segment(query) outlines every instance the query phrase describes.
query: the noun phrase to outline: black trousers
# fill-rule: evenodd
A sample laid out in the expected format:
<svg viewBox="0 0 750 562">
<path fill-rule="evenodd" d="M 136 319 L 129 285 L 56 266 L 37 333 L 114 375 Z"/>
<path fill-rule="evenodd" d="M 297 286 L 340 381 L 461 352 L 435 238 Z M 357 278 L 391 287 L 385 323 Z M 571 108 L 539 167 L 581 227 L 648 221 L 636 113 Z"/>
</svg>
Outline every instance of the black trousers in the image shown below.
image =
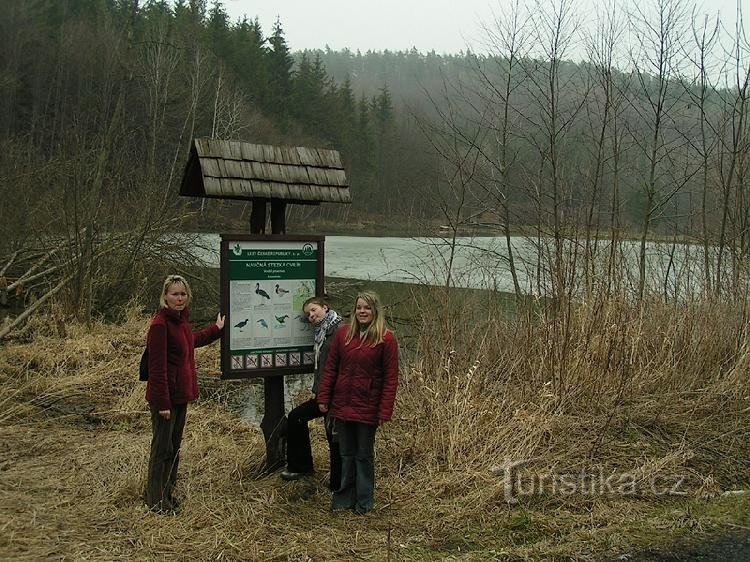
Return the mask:
<svg viewBox="0 0 750 562">
<path fill-rule="evenodd" d="M 314 419 L 325 416 L 319 410 L 315 399 L 311 399 L 294 408 L 287 416 L 287 471 L 305 473 L 313 471 L 313 461 L 309 433 L 308 422 Z M 330 462 L 330 487 L 333 491 L 339 488 L 341 479 L 341 459 L 338 443 L 333 438 L 330 427 L 326 423 L 326 436 L 329 444 Z"/>
<path fill-rule="evenodd" d="M 179 454 L 186 418 L 187 404 L 172 405 L 170 420 L 165 420 L 152 406 L 151 410 L 152 428 L 152 438 L 145 495 L 145 502 L 150 508 L 171 509 L 175 507 L 172 494 L 174 489 L 179 462 Z"/>
</svg>

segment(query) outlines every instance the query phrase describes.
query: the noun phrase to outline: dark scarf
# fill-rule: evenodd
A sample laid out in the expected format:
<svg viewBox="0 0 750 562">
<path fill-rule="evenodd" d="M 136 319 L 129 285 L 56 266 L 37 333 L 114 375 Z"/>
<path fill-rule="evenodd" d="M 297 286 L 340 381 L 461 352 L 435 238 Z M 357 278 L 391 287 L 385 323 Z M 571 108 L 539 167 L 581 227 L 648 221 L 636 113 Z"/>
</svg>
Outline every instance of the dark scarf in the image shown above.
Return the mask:
<svg viewBox="0 0 750 562">
<path fill-rule="evenodd" d="M 332 329 L 337 328 L 341 323 L 343 319 L 336 311 L 329 309 L 324 318 L 317 324 L 314 338 L 315 364 L 315 369 L 317 369 L 320 350 L 328 332 Z"/>
</svg>

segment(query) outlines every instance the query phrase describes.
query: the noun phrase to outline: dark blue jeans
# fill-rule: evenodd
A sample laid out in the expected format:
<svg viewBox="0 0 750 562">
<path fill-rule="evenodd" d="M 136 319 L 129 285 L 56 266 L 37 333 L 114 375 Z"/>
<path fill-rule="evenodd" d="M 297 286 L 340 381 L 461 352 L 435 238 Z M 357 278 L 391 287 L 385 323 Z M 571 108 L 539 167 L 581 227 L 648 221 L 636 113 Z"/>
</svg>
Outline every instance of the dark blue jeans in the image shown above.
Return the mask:
<svg viewBox="0 0 750 562">
<path fill-rule="evenodd" d="M 341 485 L 339 489 L 334 492 L 332 502 L 333 509 L 353 509 L 358 513 L 365 513 L 373 509 L 375 476 L 374 465 L 374 452 L 376 425 L 370 425 L 357 422 L 347 422 L 336 419 L 335 424 L 335 430 L 338 436 L 342 464 Z"/>
</svg>

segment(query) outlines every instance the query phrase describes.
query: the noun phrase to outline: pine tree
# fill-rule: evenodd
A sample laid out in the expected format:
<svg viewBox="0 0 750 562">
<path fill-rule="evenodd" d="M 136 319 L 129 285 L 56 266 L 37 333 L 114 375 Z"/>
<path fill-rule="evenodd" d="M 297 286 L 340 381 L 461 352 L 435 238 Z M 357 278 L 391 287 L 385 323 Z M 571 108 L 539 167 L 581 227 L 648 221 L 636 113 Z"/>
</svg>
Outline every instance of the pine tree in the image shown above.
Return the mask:
<svg viewBox="0 0 750 562">
<path fill-rule="evenodd" d="M 249 23 L 245 17 L 232 28 L 232 39 L 231 50 L 226 60 L 228 66 L 232 74 L 249 98 L 263 107 L 267 107 L 267 101 L 270 97 L 268 86 L 268 52 L 264 46 L 265 42 L 260 24 L 257 18 Z"/>
<path fill-rule="evenodd" d="M 212 45 L 214 53 L 221 58 L 226 58 L 230 55 L 231 49 L 230 40 L 230 30 L 228 22 L 228 15 L 222 4 L 217 2 L 213 6 L 209 13 L 206 26 L 207 30 L 207 36 Z"/>
<path fill-rule="evenodd" d="M 393 165 L 396 138 L 394 124 L 394 113 L 391 95 L 387 85 L 384 85 L 377 96 L 371 101 L 372 111 L 373 135 L 374 185 L 380 196 L 380 203 L 388 201 L 387 192 L 396 188 L 396 179 L 393 172 Z"/>
<path fill-rule="evenodd" d="M 315 85 L 312 73 L 312 67 L 309 60 L 307 52 L 303 52 L 296 69 L 293 79 L 293 90 L 291 98 L 290 109 L 291 115 L 300 121 L 308 130 L 312 128 L 312 112 L 313 106 L 317 104 L 319 100 L 320 94 Z"/>
<path fill-rule="evenodd" d="M 336 145 L 345 157 L 351 158 L 354 147 L 354 141 L 356 133 L 357 119 L 357 115 L 356 102 L 348 74 L 343 83 L 335 90 L 335 109 L 332 121 L 334 126 L 334 141 Z"/>
<path fill-rule="evenodd" d="M 393 105 L 391 95 L 387 85 L 385 85 L 380 89 L 380 93 L 373 99 L 372 104 L 373 121 L 374 125 L 376 140 L 382 143 L 384 138 L 393 122 Z"/>
<path fill-rule="evenodd" d="M 373 168 L 372 149 L 373 145 L 371 123 L 371 105 L 366 96 L 362 94 L 357 104 L 357 114 L 354 138 L 352 144 L 352 151 L 350 179 L 353 187 L 357 187 L 355 203 L 360 208 L 370 207 L 373 181 Z"/>
<path fill-rule="evenodd" d="M 282 126 L 286 125 L 286 121 L 290 113 L 289 108 L 289 99 L 292 92 L 292 78 L 291 71 L 294 63 L 284 36 L 281 20 L 277 19 L 274 25 L 272 34 L 268 39 L 271 49 L 267 56 L 268 78 L 268 98 L 265 105 L 267 109 L 278 116 L 282 122 Z"/>
</svg>

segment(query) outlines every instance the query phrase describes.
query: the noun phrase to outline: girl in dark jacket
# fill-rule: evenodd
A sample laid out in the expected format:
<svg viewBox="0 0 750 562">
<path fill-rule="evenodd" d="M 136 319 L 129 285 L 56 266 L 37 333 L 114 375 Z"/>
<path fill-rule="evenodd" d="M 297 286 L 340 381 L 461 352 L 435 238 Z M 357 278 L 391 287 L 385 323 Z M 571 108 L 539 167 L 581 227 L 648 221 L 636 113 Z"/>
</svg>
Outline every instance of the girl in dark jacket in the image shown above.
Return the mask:
<svg viewBox="0 0 750 562">
<path fill-rule="evenodd" d="M 308 426 L 309 421 L 324 415 L 318 408 L 316 400 L 322 372 L 325 365 L 331 340 L 342 321 L 340 315 L 329 307 L 325 300 L 320 297 L 311 297 L 304 302 L 302 309 L 307 318 L 315 327 L 314 349 L 315 353 L 314 379 L 312 389 L 312 398 L 293 409 L 288 415 L 287 434 L 287 468 L 280 474 L 284 480 L 294 480 L 313 472 L 313 463 Z M 326 423 L 326 436 L 329 444 L 330 458 L 330 472 L 329 485 L 332 490 L 337 490 L 340 484 L 341 463 L 338 445 L 333 439 L 330 429 L 330 425 Z"/>
<path fill-rule="evenodd" d="M 171 514 L 178 506 L 173 492 L 179 461 L 179 453 L 186 416 L 187 403 L 196 399 L 199 394 L 194 355 L 194 348 L 209 344 L 220 337 L 224 324 L 224 317 L 219 312 L 215 324 L 199 332 L 193 332 L 189 319 L 188 306 L 192 297 L 189 285 L 181 275 L 170 275 L 165 280 L 160 299 L 161 310 L 153 317 L 147 336 L 147 346 L 149 355 L 148 368 L 149 376 L 146 389 L 146 399 L 150 405 L 152 424 L 152 437 L 145 497 L 146 504 L 154 511 Z"/>
<path fill-rule="evenodd" d="M 342 463 L 341 485 L 333 494 L 332 509 L 351 509 L 360 514 L 368 513 L 374 507 L 374 452 L 375 434 L 377 426 L 391 419 L 397 390 L 399 370 L 398 345 L 394 334 L 386 328 L 383 308 L 376 293 L 364 292 L 357 295 L 350 325 L 339 329 L 332 341 L 317 398 L 320 411 L 333 418 L 338 438 Z"/>
</svg>

